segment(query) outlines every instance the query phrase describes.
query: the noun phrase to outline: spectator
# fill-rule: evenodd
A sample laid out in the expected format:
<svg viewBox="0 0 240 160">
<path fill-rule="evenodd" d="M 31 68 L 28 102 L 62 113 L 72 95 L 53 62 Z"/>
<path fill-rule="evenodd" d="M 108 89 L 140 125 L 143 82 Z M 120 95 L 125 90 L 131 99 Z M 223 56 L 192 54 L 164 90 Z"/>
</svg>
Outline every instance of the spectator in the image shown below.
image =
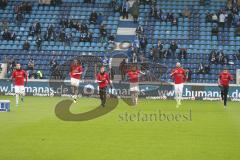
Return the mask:
<svg viewBox="0 0 240 160">
<path fill-rule="evenodd" d="M 146 36 L 144 36 L 140 38 L 140 47 L 141 51 L 145 52 L 147 45 L 148 44 Z"/>
<path fill-rule="evenodd" d="M 216 64 L 217 62 L 217 54 L 215 50 L 211 51 L 211 52 L 209 56 L 209 60 L 210 64 Z"/>
<path fill-rule="evenodd" d="M 240 36 L 240 26 L 237 26 L 235 30 L 235 36 Z"/>
<path fill-rule="evenodd" d="M 110 72 L 110 79 L 113 80 L 114 80 L 115 72 L 114 68 L 110 66 L 109 68 L 110 70 L 109 74 Z"/>
<path fill-rule="evenodd" d="M 219 30 L 217 26 L 215 24 L 214 27 L 212 29 L 212 36 L 218 36 Z"/>
<path fill-rule="evenodd" d="M 204 72 L 205 74 L 209 74 L 210 72 L 210 65 L 209 64 L 205 64 L 204 67 Z"/>
<path fill-rule="evenodd" d="M 154 62 L 158 61 L 159 57 L 159 52 L 160 52 L 158 47 L 156 46 L 152 48 L 152 55 L 153 61 L 156 61 Z"/>
<path fill-rule="evenodd" d="M 50 68 L 52 72 L 54 71 L 58 64 L 55 58 L 53 57 L 50 62 Z"/>
<path fill-rule="evenodd" d="M 172 22 L 174 17 L 172 13 L 171 12 L 167 14 L 167 21 Z"/>
<path fill-rule="evenodd" d="M 98 17 L 97 15 L 97 24 L 102 24 L 102 23 L 104 19 L 104 17 L 102 13 L 99 13 Z"/>
<path fill-rule="evenodd" d="M 29 44 L 28 40 L 26 40 L 23 45 L 23 50 L 29 50 L 30 46 L 30 42 Z"/>
<path fill-rule="evenodd" d="M 138 53 L 134 50 L 133 49 L 132 56 L 132 63 L 137 63 L 137 58 L 138 60 L 137 54 Z"/>
<path fill-rule="evenodd" d="M 227 16 L 227 26 L 230 27 L 231 27 L 232 23 L 234 18 L 232 12 L 229 12 Z"/>
<path fill-rule="evenodd" d="M 83 23 L 81 23 L 81 27 L 80 31 L 86 33 L 88 32 L 88 28 L 87 24 Z"/>
<path fill-rule="evenodd" d="M 137 23 L 138 18 L 139 14 L 139 6 L 138 1 L 135 1 L 133 4 L 132 8 L 131 9 L 132 12 L 130 13 L 132 14 L 134 23 Z"/>
<path fill-rule="evenodd" d="M 9 27 L 8 26 L 8 21 L 7 20 L 3 20 L 0 24 L 1 24 L 0 31 L 3 31 L 7 29 L 7 31 Z"/>
<path fill-rule="evenodd" d="M 162 53 L 161 57 L 167 59 L 165 58 L 170 58 L 171 57 L 171 53 L 170 49 L 165 49 Z"/>
<path fill-rule="evenodd" d="M 136 31 L 135 32 L 137 37 L 139 37 L 143 35 L 144 35 L 144 29 L 140 24 L 136 29 Z"/>
<path fill-rule="evenodd" d="M 8 1 L 9 0 L 0 0 L 0 7 L 1 9 L 5 9 L 7 7 Z"/>
<path fill-rule="evenodd" d="M 224 27 L 225 25 L 225 18 L 226 18 L 224 13 L 222 11 L 219 16 L 219 27 Z"/>
<path fill-rule="evenodd" d="M 205 0 L 199 0 L 199 4 L 202 6 L 206 5 L 205 4 Z"/>
<path fill-rule="evenodd" d="M 183 11 L 182 14 L 183 18 L 184 17 L 190 18 L 191 14 L 191 12 L 188 8 L 187 6 Z"/>
<path fill-rule="evenodd" d="M 112 43 L 113 42 L 115 41 L 115 36 L 111 33 L 108 38 L 108 42 Z"/>
<path fill-rule="evenodd" d="M 158 39 L 157 47 L 159 50 L 160 52 L 163 48 L 163 44 L 160 39 L 159 41 Z"/>
<path fill-rule="evenodd" d="M 158 19 L 159 18 L 158 11 L 156 7 L 157 6 L 152 5 L 151 8 L 150 15 L 156 19 Z"/>
<path fill-rule="evenodd" d="M 36 45 L 38 50 L 41 50 L 42 40 L 41 36 L 38 36 L 36 39 Z"/>
<path fill-rule="evenodd" d="M 137 38 L 133 41 L 132 46 L 132 50 L 135 52 L 139 52 L 140 46 L 140 42 L 138 38 Z"/>
<path fill-rule="evenodd" d="M 205 72 L 203 63 L 200 63 L 198 69 L 198 74 L 204 74 Z"/>
<path fill-rule="evenodd" d="M 95 10 L 94 9 L 90 16 L 90 23 L 92 24 L 96 24 L 98 17 L 98 16 Z"/>
<path fill-rule="evenodd" d="M 43 72 L 40 70 L 39 69 L 36 73 L 37 80 L 38 79 L 43 79 Z"/>
<path fill-rule="evenodd" d="M 100 31 L 100 41 L 102 42 L 106 42 L 107 40 L 107 31 L 104 25 L 102 24 L 99 29 Z"/>
<path fill-rule="evenodd" d="M 206 19 L 205 17 L 206 22 L 212 22 L 212 14 L 208 12 L 206 14 Z"/>
<path fill-rule="evenodd" d="M 59 34 L 59 41 L 61 42 L 65 42 L 66 40 L 66 34 L 64 30 L 62 29 Z"/>
<path fill-rule="evenodd" d="M 90 32 L 88 32 L 86 37 L 86 41 L 91 43 L 93 40 L 92 33 Z"/>
<path fill-rule="evenodd" d="M 191 82 L 192 76 L 192 72 L 189 67 L 188 69 L 187 67 L 186 72 L 186 74 L 187 82 Z"/>
<path fill-rule="evenodd" d="M 229 59 L 227 55 L 226 54 L 223 58 L 223 64 L 225 65 L 229 64 Z"/>
<path fill-rule="evenodd" d="M 171 52 L 171 56 L 172 58 L 176 58 L 176 51 L 178 48 L 178 46 L 176 42 L 174 41 L 172 41 L 170 45 L 170 48 L 169 48 Z"/>
<path fill-rule="evenodd" d="M 62 0 L 51 0 L 51 3 L 49 4 L 54 5 L 58 5 L 62 4 Z"/>
<path fill-rule="evenodd" d="M 17 13 L 16 18 L 16 22 L 19 26 L 21 24 L 24 18 L 22 13 Z"/>
<path fill-rule="evenodd" d="M 219 64 L 223 64 L 224 54 L 222 50 L 218 52 L 217 57 L 217 61 Z"/>
<path fill-rule="evenodd" d="M 49 41 L 50 40 L 54 40 L 55 38 L 55 34 L 54 27 L 52 24 L 48 26 L 47 31 L 45 35 L 45 40 Z"/>
<path fill-rule="evenodd" d="M 212 22 L 216 22 L 217 24 L 218 20 L 218 17 L 216 13 L 212 14 Z"/>
<path fill-rule="evenodd" d="M 34 24 L 30 26 L 29 30 L 29 34 L 32 36 L 41 34 L 41 25 L 39 21 L 37 21 L 33 23 Z"/>
<path fill-rule="evenodd" d="M 8 29 L 5 29 L 2 35 L 3 40 L 8 40 L 6 41 L 11 40 L 12 40 L 12 36 L 11 32 L 8 31 Z"/>
<path fill-rule="evenodd" d="M 172 20 L 172 25 L 177 26 L 178 26 L 178 18 L 174 16 Z"/>
<path fill-rule="evenodd" d="M 126 73 L 127 67 L 126 59 L 123 59 L 119 66 L 119 68 L 121 76 L 122 81 L 124 81 L 126 77 Z"/>
<path fill-rule="evenodd" d="M 33 59 L 34 58 L 30 58 L 28 62 L 28 66 L 27 70 L 29 71 L 33 71 L 34 69 L 35 63 Z"/>
<path fill-rule="evenodd" d="M 187 49 L 185 48 L 181 48 L 179 54 L 178 53 L 178 58 L 179 60 L 186 59 L 187 59 Z"/>
<path fill-rule="evenodd" d="M 236 59 L 240 61 L 240 48 L 236 53 L 235 55 Z"/>
<path fill-rule="evenodd" d="M 129 7 L 129 2 L 126 0 L 124 0 L 122 6 L 122 16 L 124 20 L 125 18 L 128 19 Z"/>
</svg>

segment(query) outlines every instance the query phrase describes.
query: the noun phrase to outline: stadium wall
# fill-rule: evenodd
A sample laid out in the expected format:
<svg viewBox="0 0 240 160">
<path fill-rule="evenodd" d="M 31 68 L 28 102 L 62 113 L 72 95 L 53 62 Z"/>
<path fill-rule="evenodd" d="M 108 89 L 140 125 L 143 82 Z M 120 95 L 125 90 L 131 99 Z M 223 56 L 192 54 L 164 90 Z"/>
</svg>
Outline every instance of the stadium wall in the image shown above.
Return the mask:
<svg viewBox="0 0 240 160">
<path fill-rule="evenodd" d="M 62 81 L 35 80 L 30 80 L 25 88 L 26 94 L 30 96 L 64 96 L 68 97 L 71 93 L 70 83 L 68 80 Z M 188 99 L 193 100 L 197 99 L 202 100 L 219 100 L 220 94 L 220 90 L 217 84 L 201 84 L 187 83 L 184 87 L 184 91 L 183 95 L 184 99 Z M 148 83 L 140 83 L 140 97 L 148 99 L 173 99 L 174 97 L 173 84 L 152 83 Z M 97 84 L 93 81 L 81 81 L 79 89 L 81 94 L 79 97 L 83 96 L 84 97 L 98 97 L 98 89 Z M 127 83 L 113 83 L 113 89 L 109 88 L 108 91 L 111 94 L 117 95 L 120 98 L 126 98 L 130 97 L 129 84 Z M 0 95 L 14 95 L 14 87 L 12 83 L 9 79 L 0 79 Z M 229 91 L 229 99 L 233 101 L 240 101 L 240 85 L 234 85 L 236 84 L 230 86 Z"/>
</svg>

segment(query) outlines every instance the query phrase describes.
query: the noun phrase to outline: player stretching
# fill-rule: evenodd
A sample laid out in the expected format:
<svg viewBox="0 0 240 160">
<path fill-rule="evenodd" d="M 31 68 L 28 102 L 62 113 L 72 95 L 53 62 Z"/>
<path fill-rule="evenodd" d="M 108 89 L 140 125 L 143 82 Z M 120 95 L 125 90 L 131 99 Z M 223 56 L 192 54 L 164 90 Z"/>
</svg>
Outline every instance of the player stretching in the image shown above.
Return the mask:
<svg viewBox="0 0 240 160">
<path fill-rule="evenodd" d="M 139 78 L 140 74 L 146 74 L 144 73 L 139 70 L 138 70 L 136 66 L 131 66 L 131 69 L 127 72 L 128 78 L 129 76 L 130 86 L 130 92 L 132 100 L 132 103 L 134 106 L 137 105 L 138 101 L 139 85 Z"/>
<path fill-rule="evenodd" d="M 77 100 L 78 90 L 79 84 L 82 72 L 82 67 L 77 59 L 75 59 L 74 61 L 73 59 L 73 64 L 71 66 L 70 71 L 71 85 L 72 95 L 73 101 L 75 104 Z"/>
<path fill-rule="evenodd" d="M 27 77 L 28 77 L 26 72 L 25 71 L 21 69 L 21 65 L 20 64 L 16 64 L 16 69 L 17 70 L 13 71 L 12 76 L 12 81 L 14 86 L 15 84 L 15 88 L 16 102 L 16 106 L 18 106 L 19 102 L 19 96 L 21 96 L 21 101 L 23 102 L 25 94 L 25 88 L 24 86 L 27 82 Z"/>
<path fill-rule="evenodd" d="M 105 107 L 106 103 L 106 94 L 107 86 L 109 85 L 111 86 L 110 82 L 109 75 L 106 71 L 105 73 L 105 69 L 103 65 L 100 69 L 100 71 L 97 75 L 97 82 L 99 85 L 99 96 L 100 94 L 101 103 L 102 107 Z"/>
<path fill-rule="evenodd" d="M 232 79 L 233 81 L 232 75 L 228 72 L 229 71 L 225 68 L 219 75 L 218 83 L 221 90 L 221 98 L 223 102 L 224 100 L 224 106 L 225 110 L 227 106 L 227 99 L 229 87 L 229 83 Z"/>
<path fill-rule="evenodd" d="M 177 103 L 176 107 L 178 108 L 181 104 L 183 89 L 183 85 L 186 79 L 186 74 L 184 69 L 180 67 L 182 66 L 181 65 L 178 61 L 176 64 L 176 68 L 174 69 L 173 70 L 171 74 L 171 75 L 173 79 L 175 84 L 174 83 L 175 94 L 175 98 L 177 102 Z"/>
</svg>

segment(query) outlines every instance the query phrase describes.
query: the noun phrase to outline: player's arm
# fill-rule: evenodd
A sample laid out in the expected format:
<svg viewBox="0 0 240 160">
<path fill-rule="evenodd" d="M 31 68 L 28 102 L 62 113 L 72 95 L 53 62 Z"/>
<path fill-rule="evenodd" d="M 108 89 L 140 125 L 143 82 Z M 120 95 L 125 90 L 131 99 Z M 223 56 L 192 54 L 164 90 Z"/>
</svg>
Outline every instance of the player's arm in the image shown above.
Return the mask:
<svg viewBox="0 0 240 160">
<path fill-rule="evenodd" d="M 96 83 L 101 83 L 103 81 L 100 80 L 100 76 L 101 75 L 97 74 L 96 79 Z"/>
<path fill-rule="evenodd" d="M 176 72 L 176 70 L 173 70 L 170 75 L 172 78 Z"/>
<path fill-rule="evenodd" d="M 221 75 L 220 73 L 218 80 L 218 85 L 221 86 L 221 82 L 220 84 L 221 80 Z"/>
</svg>

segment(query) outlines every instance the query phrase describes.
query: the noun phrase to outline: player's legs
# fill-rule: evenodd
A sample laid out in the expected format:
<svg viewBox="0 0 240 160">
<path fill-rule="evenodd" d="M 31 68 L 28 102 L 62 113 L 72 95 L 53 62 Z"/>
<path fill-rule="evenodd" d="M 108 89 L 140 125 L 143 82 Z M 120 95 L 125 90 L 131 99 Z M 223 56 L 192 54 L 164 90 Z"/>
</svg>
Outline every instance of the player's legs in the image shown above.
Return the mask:
<svg viewBox="0 0 240 160">
<path fill-rule="evenodd" d="M 139 88 L 138 83 L 130 83 L 130 91 L 132 102 L 133 105 L 137 105 L 138 99 L 138 94 Z"/>
<path fill-rule="evenodd" d="M 139 104 L 138 103 L 138 91 L 136 91 L 135 94 L 135 105 Z"/>
<path fill-rule="evenodd" d="M 105 107 L 106 101 L 106 88 L 101 88 L 99 91 L 101 102 L 102 107 Z"/>
<path fill-rule="evenodd" d="M 25 88 L 26 87 L 22 86 L 20 88 L 20 94 L 21 100 L 23 103 L 24 99 L 25 93 Z"/>
<path fill-rule="evenodd" d="M 71 84 L 72 88 L 71 86 L 72 93 L 72 97 L 74 101 L 75 104 L 77 100 L 78 90 L 79 84 L 79 80 L 74 78 L 71 78 Z"/>
<path fill-rule="evenodd" d="M 176 84 L 174 86 L 175 92 L 174 90 L 175 94 L 175 99 L 177 103 L 177 108 L 179 105 L 179 86 L 180 85 Z"/>
<path fill-rule="evenodd" d="M 227 105 L 227 101 L 228 91 L 228 87 L 224 87 L 223 95 L 224 99 L 223 97 L 224 103 L 224 104 L 225 109 Z"/>
<path fill-rule="evenodd" d="M 136 105 L 136 98 L 135 91 L 130 91 L 132 104 L 135 105 Z"/>
<path fill-rule="evenodd" d="M 184 88 L 183 84 L 179 84 L 179 105 L 181 105 L 182 96 L 183 92 L 183 86 Z"/>
<path fill-rule="evenodd" d="M 23 95 L 24 86 L 16 86 L 13 88 L 15 88 L 16 102 L 16 106 L 18 106 L 19 102 L 19 97 Z"/>
</svg>

